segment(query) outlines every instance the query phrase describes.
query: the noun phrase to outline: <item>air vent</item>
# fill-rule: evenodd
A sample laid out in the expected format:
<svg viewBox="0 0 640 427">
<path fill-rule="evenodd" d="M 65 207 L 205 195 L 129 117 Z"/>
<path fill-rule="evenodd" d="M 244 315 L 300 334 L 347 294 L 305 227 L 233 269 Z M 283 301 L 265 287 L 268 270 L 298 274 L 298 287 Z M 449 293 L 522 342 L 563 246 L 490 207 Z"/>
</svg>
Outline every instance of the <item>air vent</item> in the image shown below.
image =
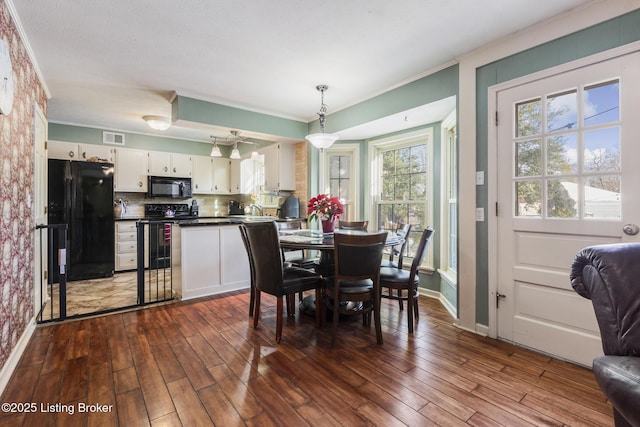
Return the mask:
<svg viewBox="0 0 640 427">
<path fill-rule="evenodd" d="M 103 131 L 103 143 L 106 144 L 120 145 L 124 146 L 125 144 L 125 134 L 111 132 Z"/>
</svg>

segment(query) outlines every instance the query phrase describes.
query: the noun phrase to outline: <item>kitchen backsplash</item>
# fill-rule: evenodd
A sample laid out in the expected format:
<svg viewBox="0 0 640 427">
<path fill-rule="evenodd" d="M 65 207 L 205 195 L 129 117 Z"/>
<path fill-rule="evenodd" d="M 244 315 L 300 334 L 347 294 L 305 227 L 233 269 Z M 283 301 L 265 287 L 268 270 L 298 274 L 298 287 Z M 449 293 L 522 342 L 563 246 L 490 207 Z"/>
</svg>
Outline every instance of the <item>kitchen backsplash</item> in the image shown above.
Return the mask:
<svg viewBox="0 0 640 427">
<path fill-rule="evenodd" d="M 122 193 L 116 192 L 114 199 L 116 203 L 114 207 L 114 216 L 127 218 L 140 218 L 144 216 L 144 205 L 150 203 L 185 203 L 191 206 L 192 200 L 196 200 L 199 207 L 199 216 L 224 216 L 228 215 L 228 202 L 231 200 L 236 200 L 247 207 L 252 203 L 249 195 L 198 195 L 191 199 L 182 200 L 155 198 L 151 199 L 146 197 L 145 193 Z M 272 197 L 267 202 L 263 208 L 263 215 L 277 216 L 277 208 L 284 198 Z M 126 212 L 120 216 L 120 209 L 119 200 L 123 200 L 126 205 Z"/>
</svg>

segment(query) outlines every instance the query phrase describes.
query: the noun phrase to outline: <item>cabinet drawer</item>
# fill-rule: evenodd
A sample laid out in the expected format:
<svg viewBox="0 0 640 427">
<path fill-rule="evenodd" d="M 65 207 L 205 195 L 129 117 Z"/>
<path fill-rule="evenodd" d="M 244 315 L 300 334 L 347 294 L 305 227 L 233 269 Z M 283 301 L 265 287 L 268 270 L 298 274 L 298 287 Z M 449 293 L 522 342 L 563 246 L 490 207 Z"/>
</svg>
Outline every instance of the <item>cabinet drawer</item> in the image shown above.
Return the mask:
<svg viewBox="0 0 640 427">
<path fill-rule="evenodd" d="M 137 256 L 135 252 L 130 254 L 121 254 L 117 255 L 116 260 L 116 270 L 137 269 Z"/>
<path fill-rule="evenodd" d="M 137 229 L 135 221 L 119 221 L 115 223 L 116 227 L 116 231 L 117 233 L 128 232 L 133 232 L 135 233 Z"/>
<path fill-rule="evenodd" d="M 136 232 L 118 232 L 120 233 L 116 233 L 116 242 L 127 242 L 131 241 L 136 242 L 136 238 L 137 238 Z"/>
<path fill-rule="evenodd" d="M 123 254 L 136 253 L 137 245 L 135 241 L 129 241 L 127 242 L 118 242 L 116 245 L 116 253 L 119 254 Z"/>
</svg>

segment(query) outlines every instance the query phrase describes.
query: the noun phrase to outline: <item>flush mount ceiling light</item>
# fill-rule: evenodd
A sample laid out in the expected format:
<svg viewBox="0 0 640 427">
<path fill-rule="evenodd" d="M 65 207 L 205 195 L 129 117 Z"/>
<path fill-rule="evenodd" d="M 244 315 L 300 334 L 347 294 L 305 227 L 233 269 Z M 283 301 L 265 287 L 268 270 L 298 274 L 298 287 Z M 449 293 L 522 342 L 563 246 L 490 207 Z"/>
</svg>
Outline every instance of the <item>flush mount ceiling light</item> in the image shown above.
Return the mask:
<svg viewBox="0 0 640 427">
<path fill-rule="evenodd" d="M 337 140 L 339 139 L 339 136 L 335 134 L 328 134 L 324 132 L 327 109 L 324 103 L 324 92 L 328 89 L 328 85 L 319 85 L 315 87 L 321 94 L 321 107 L 318 113 L 320 125 L 320 133 L 316 133 L 308 135 L 304 138 L 308 141 L 315 147 L 321 150 L 328 148 Z"/>
<path fill-rule="evenodd" d="M 168 129 L 172 125 L 169 119 L 165 117 L 159 116 L 148 115 L 142 117 L 147 123 L 147 125 L 153 129 L 163 131 Z"/>
<path fill-rule="evenodd" d="M 213 146 L 211 150 L 210 156 L 213 157 L 221 157 L 222 155 L 220 148 L 217 145 L 217 140 L 213 135 L 209 136 L 213 139 Z"/>
</svg>

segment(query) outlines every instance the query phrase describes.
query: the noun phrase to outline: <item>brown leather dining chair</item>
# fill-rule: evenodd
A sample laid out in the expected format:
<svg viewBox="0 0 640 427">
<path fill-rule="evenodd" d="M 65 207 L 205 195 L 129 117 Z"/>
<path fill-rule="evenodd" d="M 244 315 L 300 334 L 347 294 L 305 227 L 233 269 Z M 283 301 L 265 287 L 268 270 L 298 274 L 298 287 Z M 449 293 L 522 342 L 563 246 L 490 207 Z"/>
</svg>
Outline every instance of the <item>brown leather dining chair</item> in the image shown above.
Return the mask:
<svg viewBox="0 0 640 427">
<path fill-rule="evenodd" d="M 316 293 L 316 299 L 320 300 L 321 296 L 322 280 L 321 276 L 309 270 L 295 267 L 284 268 L 280 248 L 277 225 L 272 221 L 266 222 L 246 222 L 240 225 L 246 238 L 250 262 L 253 266 L 253 277 L 255 289 L 254 299 L 255 303 L 253 315 L 253 327 L 257 328 L 260 315 L 261 296 L 263 292 L 275 296 L 277 300 L 276 341 L 280 343 L 282 336 L 283 314 L 283 297 L 295 294 L 299 292 L 314 289 Z M 319 324 L 320 318 L 320 310 L 316 306 L 316 323 Z M 291 306 L 287 304 L 288 315 L 294 315 L 289 310 Z"/>
<path fill-rule="evenodd" d="M 408 328 L 410 334 L 414 332 L 414 316 L 416 320 L 419 318 L 418 303 L 418 289 L 419 283 L 418 268 L 422 263 L 426 255 L 428 244 L 434 232 L 432 227 L 426 227 L 422 232 L 419 244 L 413 259 L 410 271 L 403 270 L 401 264 L 396 267 L 385 267 L 380 269 L 380 285 L 382 289 L 387 288 L 389 292 L 382 292 L 381 297 L 403 301 L 407 301 Z M 404 309 L 401 304 L 400 310 Z M 395 295 L 393 291 L 396 291 Z"/>
<path fill-rule="evenodd" d="M 327 306 L 323 314 L 326 315 L 326 310 L 332 310 L 332 347 L 335 346 L 337 332 L 340 315 L 363 315 L 363 324 L 370 325 L 371 314 L 373 313 L 377 341 L 378 345 L 383 343 L 380 315 L 379 273 L 383 247 L 387 236 L 387 232 L 382 232 L 366 234 L 355 234 L 338 232 L 334 233 L 334 275 L 326 279 L 323 297 L 324 304 L 315 304 Z"/>
<path fill-rule="evenodd" d="M 338 229 L 347 230 L 356 230 L 367 231 L 368 227 L 368 221 L 347 221 L 339 220 L 338 223 Z"/>
</svg>

